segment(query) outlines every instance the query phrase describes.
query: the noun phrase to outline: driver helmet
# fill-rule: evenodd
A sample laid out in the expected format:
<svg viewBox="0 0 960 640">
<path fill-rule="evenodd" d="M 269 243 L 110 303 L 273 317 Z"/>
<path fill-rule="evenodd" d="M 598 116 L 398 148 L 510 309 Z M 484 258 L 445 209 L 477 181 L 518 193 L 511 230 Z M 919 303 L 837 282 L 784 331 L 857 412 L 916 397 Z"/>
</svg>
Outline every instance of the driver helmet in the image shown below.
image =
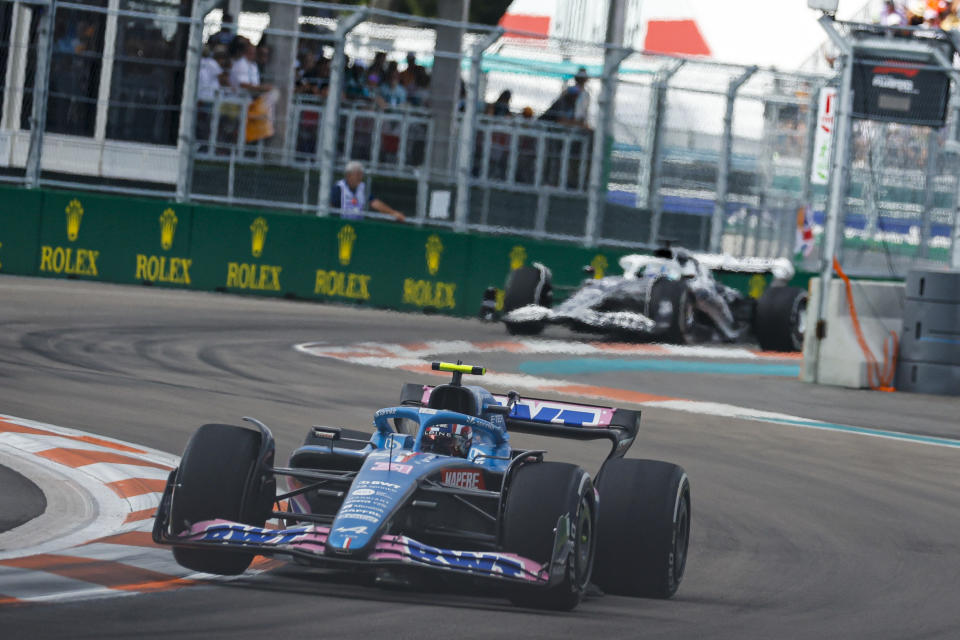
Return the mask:
<svg viewBox="0 0 960 640">
<path fill-rule="evenodd" d="M 421 444 L 421 452 L 460 457 L 466 458 L 472 444 L 472 429 L 468 425 L 454 425 L 431 426 L 426 429 Z"/>
</svg>

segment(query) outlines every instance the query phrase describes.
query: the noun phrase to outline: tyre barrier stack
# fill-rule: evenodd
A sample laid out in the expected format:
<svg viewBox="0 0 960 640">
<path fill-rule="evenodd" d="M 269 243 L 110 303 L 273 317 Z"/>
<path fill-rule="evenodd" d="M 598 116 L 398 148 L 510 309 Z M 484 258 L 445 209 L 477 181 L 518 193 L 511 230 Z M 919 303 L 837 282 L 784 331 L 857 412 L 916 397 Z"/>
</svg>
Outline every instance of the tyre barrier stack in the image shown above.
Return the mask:
<svg viewBox="0 0 960 640">
<path fill-rule="evenodd" d="M 912 270 L 906 280 L 906 300 L 896 382 L 897 390 L 946 395 L 960 395 L 960 271 Z"/>
</svg>

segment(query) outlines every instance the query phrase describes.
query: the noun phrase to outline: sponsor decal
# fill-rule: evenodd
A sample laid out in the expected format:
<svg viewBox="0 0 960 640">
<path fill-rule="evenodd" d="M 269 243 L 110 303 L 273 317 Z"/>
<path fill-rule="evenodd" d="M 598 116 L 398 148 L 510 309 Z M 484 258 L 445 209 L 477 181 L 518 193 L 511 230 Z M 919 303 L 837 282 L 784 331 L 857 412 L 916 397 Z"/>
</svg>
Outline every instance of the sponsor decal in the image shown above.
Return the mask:
<svg viewBox="0 0 960 640">
<path fill-rule="evenodd" d="M 309 531 L 307 527 L 280 531 L 251 527 L 213 525 L 203 535 L 201 540 L 210 541 L 225 541 L 277 545 L 290 543 L 305 536 Z"/>
<path fill-rule="evenodd" d="M 456 283 L 437 282 L 407 278 L 403 284 L 403 303 L 423 308 L 427 307 L 441 309 L 446 308 L 453 309 L 456 305 L 455 295 L 456 289 Z"/>
<path fill-rule="evenodd" d="M 416 560 L 430 564 L 447 566 L 468 571 L 479 571 L 487 573 L 498 573 L 506 576 L 520 578 L 524 577 L 523 565 L 519 560 L 499 554 L 478 552 L 444 550 L 411 541 L 407 546 L 411 557 Z"/>
<path fill-rule="evenodd" d="M 65 209 L 67 229 L 67 236 L 70 243 L 77 240 L 80 226 L 84 212 L 82 205 L 78 199 L 72 199 Z"/>
<path fill-rule="evenodd" d="M 97 260 L 101 251 L 82 248 L 45 246 L 41 246 L 41 258 L 40 271 L 49 273 L 75 275 L 98 276 Z M 67 237 L 70 242 L 76 241 L 79 236 L 80 226 L 85 211 L 78 199 L 72 199 L 65 208 Z"/>
<path fill-rule="evenodd" d="M 518 269 L 524 265 L 527 258 L 527 253 L 524 247 L 520 245 L 517 245 L 512 248 L 509 254 L 510 271 Z"/>
<path fill-rule="evenodd" d="M 191 285 L 189 270 L 192 264 L 192 259 L 161 256 L 150 256 L 140 254 L 136 255 L 136 273 L 135 278 L 138 280 L 154 282 Z"/>
<path fill-rule="evenodd" d="M 766 287 L 766 280 L 764 276 L 758 273 L 753 275 L 748 282 L 748 296 L 755 299 L 759 299 L 762 295 Z"/>
<path fill-rule="evenodd" d="M 403 464 L 379 461 L 373 464 L 371 468 L 372 471 L 393 471 L 405 474 L 410 474 L 413 470 L 413 466 L 408 464 Z"/>
<path fill-rule="evenodd" d="M 601 254 L 597 254 L 592 260 L 590 264 L 594 271 L 594 279 L 599 279 L 603 278 L 609 266 L 607 258 Z"/>
<path fill-rule="evenodd" d="M 98 276 L 97 262 L 100 251 L 79 248 L 42 246 L 40 271 L 61 274 Z"/>
<path fill-rule="evenodd" d="M 874 75 L 871 84 L 874 87 L 894 90 L 900 93 L 913 94 L 919 93 L 915 88 L 912 80 L 904 78 L 897 78 L 887 75 Z"/>
<path fill-rule="evenodd" d="M 161 230 L 161 246 L 164 251 L 169 250 L 172 246 L 178 220 L 173 208 L 169 208 L 164 210 L 159 219 Z"/>
<path fill-rule="evenodd" d="M 540 402 L 522 402 L 514 405 L 510 417 L 542 422 L 581 426 L 594 426 L 599 425 L 600 411 L 587 408 L 568 408 L 560 403 Z"/>
<path fill-rule="evenodd" d="M 483 472 L 479 470 L 475 470 L 452 469 L 442 471 L 442 484 L 453 487 L 468 489 L 474 489 L 485 490 L 485 486 Z"/>
<path fill-rule="evenodd" d="M 261 256 L 265 243 L 268 226 L 266 220 L 262 217 L 257 217 L 253 222 L 250 227 L 252 233 L 251 244 L 251 252 L 254 258 L 258 258 Z"/>
<path fill-rule="evenodd" d="M 228 265 L 226 286 L 230 288 L 254 290 L 281 291 L 280 278 L 282 267 L 280 266 L 230 262 Z"/>
<path fill-rule="evenodd" d="M 370 299 L 369 286 L 371 276 L 360 274 L 318 269 L 316 272 L 314 294 L 332 297 L 339 297 L 357 300 L 366 300 Z"/>
<path fill-rule="evenodd" d="M 401 485 L 393 483 L 383 481 L 379 480 L 359 480 L 356 484 L 362 485 L 366 485 L 380 487 L 387 489 L 394 490 L 399 490 L 401 487 Z"/>
<path fill-rule="evenodd" d="M 359 535 L 366 535 L 368 532 L 368 527 L 365 525 L 358 525 L 360 526 L 346 527 L 339 527 L 335 529 L 336 532 L 341 533 L 353 533 Z"/>
<path fill-rule="evenodd" d="M 351 262 L 354 245 L 357 237 L 355 230 L 351 225 L 347 224 L 342 227 L 338 233 L 338 255 L 340 263 L 345 266 Z"/>
<path fill-rule="evenodd" d="M 919 73 L 920 69 L 918 68 L 910 68 L 894 66 L 876 66 L 872 69 L 872 73 L 877 74 L 898 74 L 908 78 L 914 78 Z"/>
<path fill-rule="evenodd" d="M 426 250 L 426 261 L 428 273 L 432 276 L 439 272 L 441 255 L 444 249 L 440 237 L 435 234 L 429 236 L 425 246 Z"/>
<path fill-rule="evenodd" d="M 352 494 L 356 496 L 370 496 L 375 494 L 375 490 L 361 488 L 353 491 Z"/>
</svg>

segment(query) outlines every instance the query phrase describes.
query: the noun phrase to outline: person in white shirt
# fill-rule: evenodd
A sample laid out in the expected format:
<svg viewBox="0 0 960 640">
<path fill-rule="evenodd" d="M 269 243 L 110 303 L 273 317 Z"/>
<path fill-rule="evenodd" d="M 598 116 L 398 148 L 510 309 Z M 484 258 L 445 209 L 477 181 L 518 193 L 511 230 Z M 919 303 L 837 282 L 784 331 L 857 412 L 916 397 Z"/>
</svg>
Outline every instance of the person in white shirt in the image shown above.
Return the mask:
<svg viewBox="0 0 960 640">
<path fill-rule="evenodd" d="M 580 67 L 575 76 L 575 85 L 579 90 L 574 108 L 573 120 L 575 124 L 586 127 L 588 118 L 591 99 L 590 95 L 586 89 L 586 84 L 588 77 L 585 67 Z"/>
<path fill-rule="evenodd" d="M 201 59 L 198 75 L 197 96 L 198 101 L 213 103 L 217 90 L 230 86 L 229 72 L 230 66 L 230 60 L 226 46 L 219 45 L 214 48 L 212 56 Z"/>
<path fill-rule="evenodd" d="M 233 60 L 230 72 L 230 84 L 235 88 L 240 88 L 255 93 L 267 92 L 273 89 L 272 85 L 261 83 L 259 69 L 256 62 L 256 48 L 248 39 L 242 36 L 237 36 L 231 44 L 230 49 Z"/>
<path fill-rule="evenodd" d="M 339 209 L 341 217 L 347 219 L 359 219 L 363 217 L 367 204 L 374 211 L 392 216 L 398 222 L 404 222 L 406 218 L 403 213 L 394 209 L 368 191 L 364 182 L 364 172 L 363 165 L 357 161 L 351 161 L 346 165 L 343 178 L 333 185 L 331 190 L 329 204 L 331 208 Z"/>
</svg>

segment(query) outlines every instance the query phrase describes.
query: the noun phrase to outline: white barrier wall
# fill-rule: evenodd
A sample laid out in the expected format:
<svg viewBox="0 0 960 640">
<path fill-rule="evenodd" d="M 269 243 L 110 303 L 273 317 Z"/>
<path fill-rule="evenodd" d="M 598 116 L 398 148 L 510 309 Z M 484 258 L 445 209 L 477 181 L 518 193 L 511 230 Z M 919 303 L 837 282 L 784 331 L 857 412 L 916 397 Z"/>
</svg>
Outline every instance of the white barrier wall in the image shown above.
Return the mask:
<svg viewBox="0 0 960 640">
<path fill-rule="evenodd" d="M 832 280 L 824 311 L 826 334 L 822 341 L 816 338 L 817 311 L 821 293 L 820 278 L 812 278 L 810 282 L 810 295 L 807 310 L 807 328 L 804 339 L 801 379 L 806 382 L 857 388 L 870 388 L 867 370 L 867 358 L 858 342 L 852 321 L 844 283 L 840 278 Z M 853 280 L 852 284 L 853 300 L 864 338 L 882 368 L 884 343 L 892 331 L 899 336 L 903 321 L 905 290 L 903 282 L 879 282 Z"/>
</svg>

